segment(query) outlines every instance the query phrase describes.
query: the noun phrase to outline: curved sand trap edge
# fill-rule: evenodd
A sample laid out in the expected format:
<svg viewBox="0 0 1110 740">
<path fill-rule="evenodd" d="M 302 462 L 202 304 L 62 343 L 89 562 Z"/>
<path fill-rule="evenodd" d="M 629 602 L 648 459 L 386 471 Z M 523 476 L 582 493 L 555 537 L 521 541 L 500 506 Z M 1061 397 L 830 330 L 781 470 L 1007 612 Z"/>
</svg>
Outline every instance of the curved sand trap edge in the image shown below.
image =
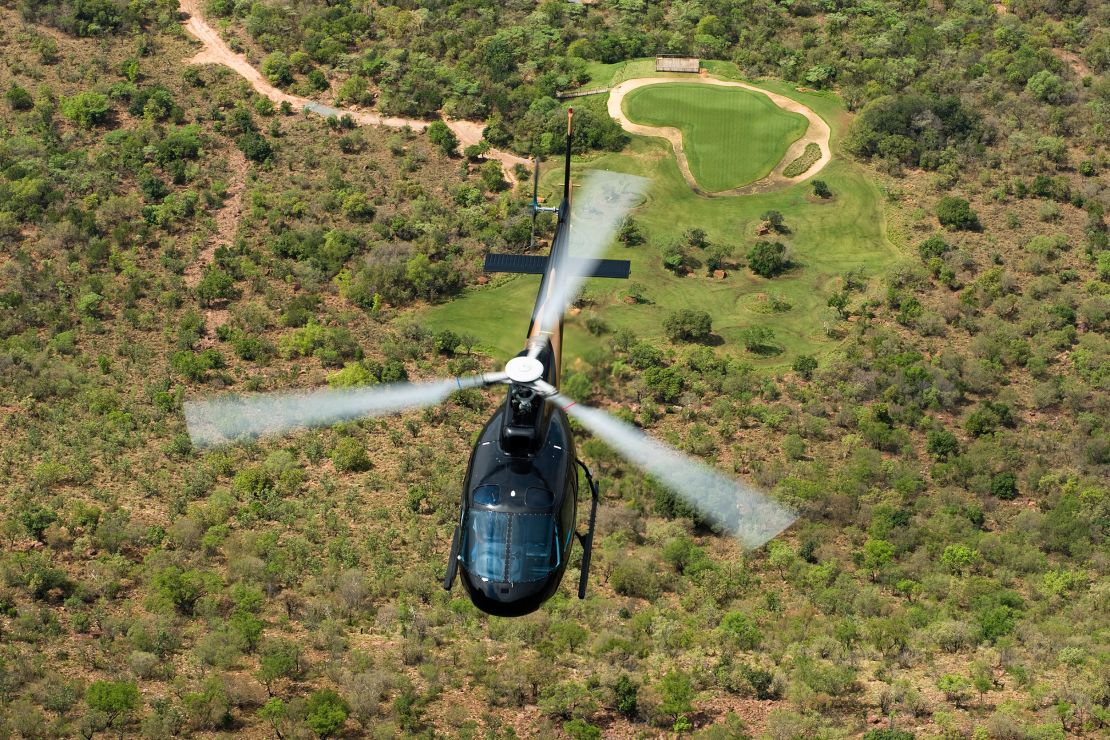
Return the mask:
<svg viewBox="0 0 1110 740">
<path fill-rule="evenodd" d="M 783 187 L 800 182 L 816 174 L 831 160 L 831 130 L 828 124 L 810 108 L 788 97 L 745 83 L 706 77 L 683 79 L 655 77 L 631 79 L 620 83 L 611 89 L 608 102 L 608 113 L 629 133 L 664 138 L 672 145 L 679 168 L 688 185 L 697 193 L 709 197 L 744 195 Z M 692 83 L 741 88 L 765 95 L 775 104 L 784 110 L 802 115 L 808 120 L 808 127 L 805 133 L 789 147 L 780 161 L 767 176 L 741 187 L 708 193 L 697 182 L 692 173 L 685 153 L 680 130 L 673 127 L 657 127 L 634 123 L 625 116 L 623 106 L 624 97 L 633 90 L 650 85 Z M 789 164 L 802 155 L 810 142 L 821 147 L 821 157 L 802 174 L 787 178 L 782 172 Z"/>
</svg>

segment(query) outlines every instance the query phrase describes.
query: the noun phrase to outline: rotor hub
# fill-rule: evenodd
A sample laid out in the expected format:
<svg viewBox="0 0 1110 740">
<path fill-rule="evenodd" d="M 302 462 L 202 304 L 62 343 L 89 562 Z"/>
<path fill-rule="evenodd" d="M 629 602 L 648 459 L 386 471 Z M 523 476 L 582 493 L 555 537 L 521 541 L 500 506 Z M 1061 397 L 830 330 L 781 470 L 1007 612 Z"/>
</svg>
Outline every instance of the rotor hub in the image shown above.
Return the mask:
<svg viewBox="0 0 1110 740">
<path fill-rule="evenodd" d="M 544 366 L 542 362 L 535 358 L 524 356 L 518 356 L 510 360 L 505 367 L 505 371 L 513 383 L 529 384 L 534 382 L 542 377 L 544 372 Z"/>
</svg>

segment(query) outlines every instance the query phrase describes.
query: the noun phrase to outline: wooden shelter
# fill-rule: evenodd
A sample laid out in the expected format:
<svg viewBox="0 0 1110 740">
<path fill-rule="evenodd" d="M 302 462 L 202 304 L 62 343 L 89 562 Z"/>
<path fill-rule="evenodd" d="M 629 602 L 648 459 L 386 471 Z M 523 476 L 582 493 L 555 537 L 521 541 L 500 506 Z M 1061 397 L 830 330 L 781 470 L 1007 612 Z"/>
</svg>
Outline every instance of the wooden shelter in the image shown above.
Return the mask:
<svg viewBox="0 0 1110 740">
<path fill-rule="evenodd" d="M 661 55 L 656 57 L 655 71 L 662 72 L 698 73 L 700 69 L 700 58 L 677 55 Z"/>
</svg>

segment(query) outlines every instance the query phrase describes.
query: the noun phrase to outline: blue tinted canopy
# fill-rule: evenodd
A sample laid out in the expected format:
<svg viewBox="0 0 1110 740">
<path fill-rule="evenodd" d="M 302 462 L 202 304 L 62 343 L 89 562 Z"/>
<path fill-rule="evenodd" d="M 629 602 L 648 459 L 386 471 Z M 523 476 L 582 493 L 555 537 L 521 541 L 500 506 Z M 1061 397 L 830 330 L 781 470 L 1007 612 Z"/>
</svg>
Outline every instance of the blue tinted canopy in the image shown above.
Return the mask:
<svg viewBox="0 0 1110 740">
<path fill-rule="evenodd" d="M 494 582 L 524 582 L 540 580 L 546 577 L 559 565 L 561 556 L 556 519 L 552 513 L 509 513 L 473 508 L 468 513 L 465 522 L 461 555 L 463 564 L 475 577 Z"/>
</svg>

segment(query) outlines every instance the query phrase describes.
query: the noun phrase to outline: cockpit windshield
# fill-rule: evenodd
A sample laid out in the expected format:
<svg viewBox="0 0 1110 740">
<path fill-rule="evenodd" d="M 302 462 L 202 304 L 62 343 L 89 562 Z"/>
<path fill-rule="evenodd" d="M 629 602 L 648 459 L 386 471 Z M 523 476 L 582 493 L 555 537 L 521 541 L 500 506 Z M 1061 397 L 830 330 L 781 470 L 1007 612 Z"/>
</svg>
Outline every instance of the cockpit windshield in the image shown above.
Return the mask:
<svg viewBox="0 0 1110 740">
<path fill-rule="evenodd" d="M 473 508 L 467 514 L 464 530 L 464 543 L 461 550 L 463 563 L 471 574 L 486 581 L 499 582 L 524 582 L 541 580 L 559 565 L 561 556 L 556 519 L 552 513 L 509 513 Z"/>
</svg>

